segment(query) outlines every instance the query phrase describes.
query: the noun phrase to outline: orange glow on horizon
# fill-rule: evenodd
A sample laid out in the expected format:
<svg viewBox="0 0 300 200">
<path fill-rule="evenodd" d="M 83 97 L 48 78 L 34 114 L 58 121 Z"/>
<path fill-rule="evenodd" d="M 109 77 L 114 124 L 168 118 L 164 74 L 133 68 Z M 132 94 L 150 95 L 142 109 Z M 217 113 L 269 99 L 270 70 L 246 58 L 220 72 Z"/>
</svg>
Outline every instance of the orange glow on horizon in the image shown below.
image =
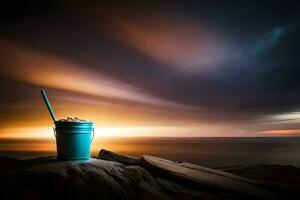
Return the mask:
<svg viewBox="0 0 300 200">
<path fill-rule="evenodd" d="M 95 139 L 99 138 L 111 138 L 134 137 L 197 137 L 217 137 L 232 136 L 236 136 L 233 132 L 231 135 L 226 128 L 222 127 L 216 127 L 194 126 L 164 126 L 160 125 L 136 126 L 103 126 L 95 124 Z M 35 126 L 33 127 L 9 127 L 0 129 L 0 139 L 55 139 L 53 131 L 53 126 L 47 126 L 41 127 Z"/>
<path fill-rule="evenodd" d="M 300 134 L 300 129 L 286 129 L 281 130 L 267 130 L 258 132 L 258 133 L 263 134 L 267 134 L 282 135 L 296 134 Z"/>
<path fill-rule="evenodd" d="M 95 138 L 103 138 L 107 137 L 108 138 L 113 137 L 111 138 L 122 137 L 150 137 L 148 136 L 155 137 L 185 137 L 188 132 L 190 136 L 198 133 L 201 129 L 198 127 L 177 127 L 143 126 L 114 126 L 108 127 L 101 126 L 99 127 L 95 127 Z M 54 138 L 53 128 L 49 126 L 50 127 L 28 127 L 12 128 L 8 128 L 0 129 L 0 138 L 13 139 L 49 139 Z M 203 134 L 204 137 L 209 135 Z"/>
</svg>

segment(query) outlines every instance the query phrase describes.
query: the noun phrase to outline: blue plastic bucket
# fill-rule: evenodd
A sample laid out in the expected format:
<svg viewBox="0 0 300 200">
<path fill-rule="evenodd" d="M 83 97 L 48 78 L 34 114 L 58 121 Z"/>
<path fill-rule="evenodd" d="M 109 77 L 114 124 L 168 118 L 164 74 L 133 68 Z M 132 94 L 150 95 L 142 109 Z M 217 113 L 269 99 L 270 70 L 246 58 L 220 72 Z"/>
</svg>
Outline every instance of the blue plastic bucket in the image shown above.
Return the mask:
<svg viewBox="0 0 300 200">
<path fill-rule="evenodd" d="M 68 122 L 54 121 L 55 127 L 54 131 L 56 139 L 57 154 L 57 158 L 61 160 L 90 160 L 90 145 L 94 136 L 93 122 Z"/>
</svg>

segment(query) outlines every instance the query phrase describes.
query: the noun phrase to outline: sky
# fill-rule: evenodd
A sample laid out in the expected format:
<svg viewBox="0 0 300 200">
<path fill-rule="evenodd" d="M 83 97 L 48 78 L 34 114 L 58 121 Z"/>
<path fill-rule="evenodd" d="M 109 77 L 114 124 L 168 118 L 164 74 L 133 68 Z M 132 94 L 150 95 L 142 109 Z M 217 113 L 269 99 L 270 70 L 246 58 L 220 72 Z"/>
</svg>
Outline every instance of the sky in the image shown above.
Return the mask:
<svg viewBox="0 0 300 200">
<path fill-rule="evenodd" d="M 300 4 L 284 1 L 160 1 L 114 0 L 112 1 L 92 1 L 88 3 L 83 1 L 31 1 L 23 2 L 13 1 L 0 7 L 0 138 L 46 138 L 53 137 L 52 132 L 53 123 L 42 100 L 39 90 L 45 87 L 57 118 L 78 117 L 94 121 L 96 129 L 96 137 L 148 136 L 153 137 L 196 137 L 235 136 L 239 137 L 258 136 L 300 136 L 300 70 L 298 54 L 300 43 Z"/>
</svg>

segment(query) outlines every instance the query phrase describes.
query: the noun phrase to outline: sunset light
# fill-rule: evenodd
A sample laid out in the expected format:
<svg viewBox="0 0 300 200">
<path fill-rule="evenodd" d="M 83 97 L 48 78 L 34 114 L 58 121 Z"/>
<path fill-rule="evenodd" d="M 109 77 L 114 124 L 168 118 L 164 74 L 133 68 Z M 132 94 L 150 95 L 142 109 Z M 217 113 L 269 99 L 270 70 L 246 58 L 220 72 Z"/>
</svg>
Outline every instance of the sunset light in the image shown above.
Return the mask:
<svg viewBox="0 0 300 200">
<path fill-rule="evenodd" d="M 295 129 L 293 130 L 268 130 L 259 132 L 259 133 L 269 135 L 284 135 L 282 136 L 287 135 L 295 135 L 300 134 L 300 129 Z"/>
<path fill-rule="evenodd" d="M 127 0 L 67 1 L 63 0 L 23 1 L 11 0 L 1 4 L 0 13 L 0 200 L 22 199 L 137 200 L 196 200 L 200 199 L 213 200 L 243 200 L 258 199 L 273 200 L 300 199 L 300 64 L 299 60 L 300 34 L 299 2 L 279 0 L 266 1 L 162 0 Z"/>
</svg>

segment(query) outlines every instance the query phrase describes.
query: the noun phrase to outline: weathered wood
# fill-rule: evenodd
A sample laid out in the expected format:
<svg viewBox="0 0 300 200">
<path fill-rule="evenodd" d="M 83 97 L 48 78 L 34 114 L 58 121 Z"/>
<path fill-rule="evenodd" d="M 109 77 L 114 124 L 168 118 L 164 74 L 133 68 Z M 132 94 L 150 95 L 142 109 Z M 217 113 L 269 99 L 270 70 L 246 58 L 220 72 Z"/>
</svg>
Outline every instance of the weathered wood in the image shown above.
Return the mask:
<svg viewBox="0 0 300 200">
<path fill-rule="evenodd" d="M 180 165 L 176 162 L 171 161 L 156 157 L 146 155 L 141 158 L 141 165 L 150 171 L 150 173 L 176 182 L 193 188 L 200 189 L 218 191 L 229 191 L 238 194 L 242 196 L 246 196 L 255 198 L 272 199 L 275 197 L 270 192 L 266 190 L 248 183 L 213 173 L 207 171 L 203 171 L 194 169 L 184 166 Z"/>
<path fill-rule="evenodd" d="M 286 184 L 284 184 L 272 181 L 255 180 L 230 173 L 222 170 L 214 169 L 190 163 L 184 162 L 178 162 L 177 161 L 178 165 L 189 168 L 214 174 L 226 177 L 243 182 L 251 184 L 268 189 L 271 187 L 275 188 L 275 187 L 279 189 L 283 189 L 287 187 Z"/>
<path fill-rule="evenodd" d="M 252 184 L 257 185 L 262 185 L 265 183 L 262 181 L 253 180 L 248 178 L 247 178 L 236 175 L 223 171 L 206 167 L 190 163 L 184 162 L 176 162 L 178 165 L 184 167 L 196 170 L 210 173 L 226 177 L 243 182 Z"/>
<path fill-rule="evenodd" d="M 102 148 L 98 155 L 98 158 L 101 159 L 105 160 L 118 162 L 123 164 L 126 165 L 139 165 L 140 161 L 140 158 L 137 158 L 123 155 L 119 154 L 103 149 Z"/>
</svg>

